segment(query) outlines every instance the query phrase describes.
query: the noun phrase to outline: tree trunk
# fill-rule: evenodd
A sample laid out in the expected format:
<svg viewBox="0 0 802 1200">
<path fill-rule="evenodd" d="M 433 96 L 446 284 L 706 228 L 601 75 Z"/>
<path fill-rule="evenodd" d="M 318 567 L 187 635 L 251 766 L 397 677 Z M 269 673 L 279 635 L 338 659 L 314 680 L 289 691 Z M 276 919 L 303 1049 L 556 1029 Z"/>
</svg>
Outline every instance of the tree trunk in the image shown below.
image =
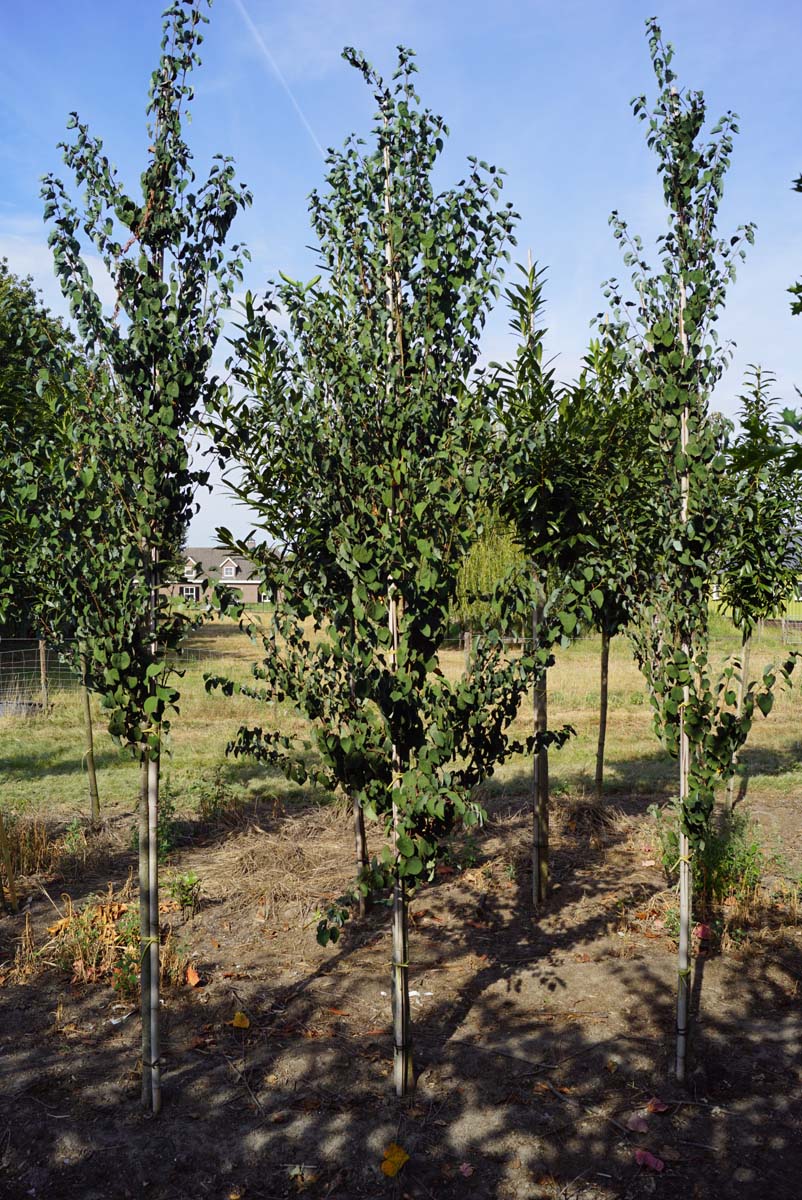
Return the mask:
<svg viewBox="0 0 802 1200">
<path fill-rule="evenodd" d="M 47 656 L 46 641 L 40 638 L 38 643 L 39 655 L 40 683 L 42 708 L 45 715 L 48 711 L 49 707 L 48 679 L 47 674 Z"/>
<path fill-rule="evenodd" d="M 742 715 L 744 694 L 749 672 L 751 648 L 751 633 L 743 637 L 741 671 L 737 694 L 736 709 L 736 715 L 739 720 Z M 733 811 L 737 802 L 734 794 L 737 767 L 739 757 L 737 751 L 733 751 L 731 765 L 731 772 L 727 788 L 727 800 L 729 811 Z"/>
<path fill-rule="evenodd" d="M 533 834 L 532 857 L 532 892 L 533 906 L 538 909 L 547 899 L 549 884 L 549 782 L 548 749 L 544 746 L 533 754 Z M 545 734 L 547 727 L 547 678 L 545 667 L 536 679 L 533 690 L 534 734 Z M 533 614 L 533 644 L 536 651 L 543 617 L 543 605 L 538 601 Z"/>
<path fill-rule="evenodd" d="M 690 976 L 690 943 L 692 896 L 692 878 L 689 839 L 681 826 L 679 834 L 679 932 L 678 965 L 676 1079 L 681 1083 L 685 1082 L 689 1018 Z M 681 815 L 689 794 L 689 740 L 684 728 L 683 718 L 680 739 L 680 801 Z"/>
<path fill-rule="evenodd" d="M 355 795 L 352 800 L 355 846 L 355 862 L 357 877 L 361 876 L 362 872 L 367 868 L 369 861 L 363 808 Z M 358 913 L 360 918 L 365 918 L 368 909 L 370 897 L 363 892 L 360 886 L 358 902 Z"/>
<path fill-rule="evenodd" d="M 149 982 L 149 1006 L 151 1073 L 151 1106 L 154 1116 L 159 1114 L 161 1107 L 159 1001 L 160 967 L 159 957 L 160 939 L 158 870 L 158 814 L 160 759 L 158 755 L 148 761 L 147 794 L 149 883 L 149 904 L 148 908 L 150 977 Z"/>
<path fill-rule="evenodd" d="M 18 903 L 12 857 L 4 821 L 0 810 L 0 857 L 6 874 L 7 896 L 0 886 L 0 895 L 4 906 L 12 912 L 17 912 Z"/>
<path fill-rule="evenodd" d="M 393 894 L 392 937 L 393 968 L 392 995 L 394 1042 L 394 1080 L 396 1095 L 403 1098 L 414 1085 L 414 1077 L 411 1039 L 408 970 L 408 905 L 404 879 L 396 875 Z"/>
<path fill-rule="evenodd" d="M 100 821 L 100 804 L 95 765 L 93 739 L 93 729 L 89 689 L 86 685 L 87 670 L 85 656 L 81 656 L 82 678 L 81 687 L 86 748 L 84 756 L 86 760 L 88 777 L 90 804 L 90 818 L 92 826 L 96 828 Z"/>
<path fill-rule="evenodd" d="M 139 904 L 140 926 L 140 976 L 141 1010 L 142 1086 L 141 1096 L 143 1107 L 150 1110 L 152 1106 L 151 1073 L 152 1056 L 151 1052 L 150 987 L 150 900 L 148 800 L 148 763 L 146 759 L 141 763 L 139 816 L 138 826 L 139 836 Z"/>
<path fill-rule="evenodd" d="M 609 659 L 611 637 L 606 629 L 602 629 L 600 673 L 600 712 L 595 777 L 595 792 L 597 801 L 601 801 L 603 790 L 604 760 L 606 738 L 608 707 Z"/>
</svg>

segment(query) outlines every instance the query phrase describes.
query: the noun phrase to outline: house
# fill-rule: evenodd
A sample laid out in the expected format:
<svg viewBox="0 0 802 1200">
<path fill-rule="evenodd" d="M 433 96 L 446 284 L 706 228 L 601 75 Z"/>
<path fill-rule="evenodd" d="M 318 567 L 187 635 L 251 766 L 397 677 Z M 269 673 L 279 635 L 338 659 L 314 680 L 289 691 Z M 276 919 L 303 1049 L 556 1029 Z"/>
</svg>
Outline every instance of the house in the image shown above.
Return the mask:
<svg viewBox="0 0 802 1200">
<path fill-rule="evenodd" d="M 243 556 L 229 553 L 226 549 L 211 547 L 187 547 L 184 552 L 185 558 L 185 570 L 181 578 L 167 584 L 163 590 L 167 595 L 180 595 L 189 600 L 201 601 L 203 593 L 203 581 L 208 580 L 210 584 L 220 582 L 231 586 L 246 604 L 264 603 L 272 598 L 264 591 L 257 564 Z"/>
</svg>

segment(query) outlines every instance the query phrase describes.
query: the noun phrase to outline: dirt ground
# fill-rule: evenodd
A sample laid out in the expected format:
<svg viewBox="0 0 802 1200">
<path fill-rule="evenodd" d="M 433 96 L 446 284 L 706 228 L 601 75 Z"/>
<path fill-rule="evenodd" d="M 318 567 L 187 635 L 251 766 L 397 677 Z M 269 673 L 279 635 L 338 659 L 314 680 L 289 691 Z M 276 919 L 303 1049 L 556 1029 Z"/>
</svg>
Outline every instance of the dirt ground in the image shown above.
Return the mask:
<svg viewBox="0 0 802 1200">
<path fill-rule="evenodd" d="M 402 1103 L 391 1092 L 388 910 L 381 907 L 349 927 L 336 947 L 320 948 L 314 939 L 315 905 L 348 881 L 338 848 L 348 843 L 348 819 L 331 806 L 252 812 L 175 856 L 178 869 L 193 868 L 203 881 L 203 901 L 195 916 L 165 910 L 201 981 L 164 995 L 164 1109 L 158 1120 L 143 1115 L 138 1096 L 139 1013 L 105 985 L 73 987 L 63 972 L 46 965 L 25 982 L 0 973 L 0 1195 L 5 1200 L 120 1200 L 124 1198 L 250 1200 L 285 1197 L 543 1198 L 798 1198 L 802 1193 L 802 1017 L 799 994 L 802 936 L 793 913 L 765 910 L 755 927 L 735 932 L 722 953 L 697 940 L 693 988 L 694 1023 L 688 1088 L 679 1088 L 672 1076 L 675 982 L 674 946 L 666 930 L 669 896 L 643 816 L 646 799 L 627 798 L 608 821 L 577 803 L 558 802 L 553 815 L 553 895 L 540 917 L 530 911 L 526 804 L 493 798 L 489 830 L 458 866 L 446 869 L 413 900 L 410 950 L 417 1089 Z M 130 819 L 106 830 L 106 855 L 76 879 L 24 880 L 25 913 L 0 920 L 0 961 L 12 958 L 28 914 L 34 945 L 45 944 L 63 892 L 79 902 L 111 880 L 121 887 L 133 861 L 127 842 Z M 799 817 L 790 809 L 763 813 L 770 826 L 781 826 L 792 858 L 800 849 Z M 394 1179 L 381 1172 L 384 1152 L 394 1142 L 410 1157 Z M 230 1024 L 238 1010 L 249 1018 L 247 1030 Z"/>
</svg>

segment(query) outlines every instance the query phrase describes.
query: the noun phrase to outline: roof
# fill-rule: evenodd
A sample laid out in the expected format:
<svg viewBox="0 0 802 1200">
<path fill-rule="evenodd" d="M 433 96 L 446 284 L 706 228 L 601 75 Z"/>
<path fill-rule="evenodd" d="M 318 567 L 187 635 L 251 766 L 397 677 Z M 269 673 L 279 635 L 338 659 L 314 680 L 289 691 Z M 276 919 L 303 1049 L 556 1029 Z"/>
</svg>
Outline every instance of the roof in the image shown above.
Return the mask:
<svg viewBox="0 0 802 1200">
<path fill-rule="evenodd" d="M 186 547 L 184 554 L 184 559 L 192 559 L 197 566 L 197 574 L 212 577 L 221 577 L 223 564 L 227 562 L 233 562 L 237 568 L 236 582 L 258 581 L 259 577 L 256 565 L 249 559 L 240 555 L 232 554 L 220 547 Z"/>
</svg>

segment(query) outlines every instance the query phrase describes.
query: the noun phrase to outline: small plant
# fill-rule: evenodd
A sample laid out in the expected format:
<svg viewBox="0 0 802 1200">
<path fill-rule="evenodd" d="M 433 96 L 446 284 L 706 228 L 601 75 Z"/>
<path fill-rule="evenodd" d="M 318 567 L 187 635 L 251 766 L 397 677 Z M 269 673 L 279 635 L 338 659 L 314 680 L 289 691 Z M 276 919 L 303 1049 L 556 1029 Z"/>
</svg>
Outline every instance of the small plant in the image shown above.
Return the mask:
<svg viewBox="0 0 802 1200">
<path fill-rule="evenodd" d="M 699 847 L 693 863 L 693 885 L 703 912 L 709 912 L 711 906 L 722 903 L 731 898 L 742 904 L 749 903 L 759 887 L 768 861 L 755 822 L 743 811 L 722 811 L 717 820 L 712 820 L 704 845 Z M 674 883 L 678 874 L 679 852 L 679 815 L 677 802 L 663 808 L 653 805 L 648 811 L 657 823 L 662 865 L 670 881 Z"/>
<path fill-rule="evenodd" d="M 183 915 L 194 915 L 200 903 L 202 885 L 199 877 L 192 869 L 175 877 L 168 886 L 168 894 L 179 903 Z"/>
<path fill-rule="evenodd" d="M 77 858 L 85 854 L 86 848 L 86 835 L 80 819 L 76 817 L 71 820 L 66 829 L 63 843 L 66 854 L 73 858 Z"/>
<path fill-rule="evenodd" d="M 188 793 L 196 809 L 201 822 L 211 824 L 217 823 L 236 807 L 237 799 L 236 793 L 225 777 L 223 768 L 219 765 L 210 773 L 204 773 L 189 786 Z"/>
<path fill-rule="evenodd" d="M 166 863 L 178 844 L 178 833 L 179 823 L 176 817 L 174 796 L 168 780 L 162 783 L 157 821 L 157 848 L 158 860 L 160 864 Z M 133 822 L 131 828 L 130 846 L 132 851 L 136 852 L 139 844 L 138 822 Z"/>
</svg>

